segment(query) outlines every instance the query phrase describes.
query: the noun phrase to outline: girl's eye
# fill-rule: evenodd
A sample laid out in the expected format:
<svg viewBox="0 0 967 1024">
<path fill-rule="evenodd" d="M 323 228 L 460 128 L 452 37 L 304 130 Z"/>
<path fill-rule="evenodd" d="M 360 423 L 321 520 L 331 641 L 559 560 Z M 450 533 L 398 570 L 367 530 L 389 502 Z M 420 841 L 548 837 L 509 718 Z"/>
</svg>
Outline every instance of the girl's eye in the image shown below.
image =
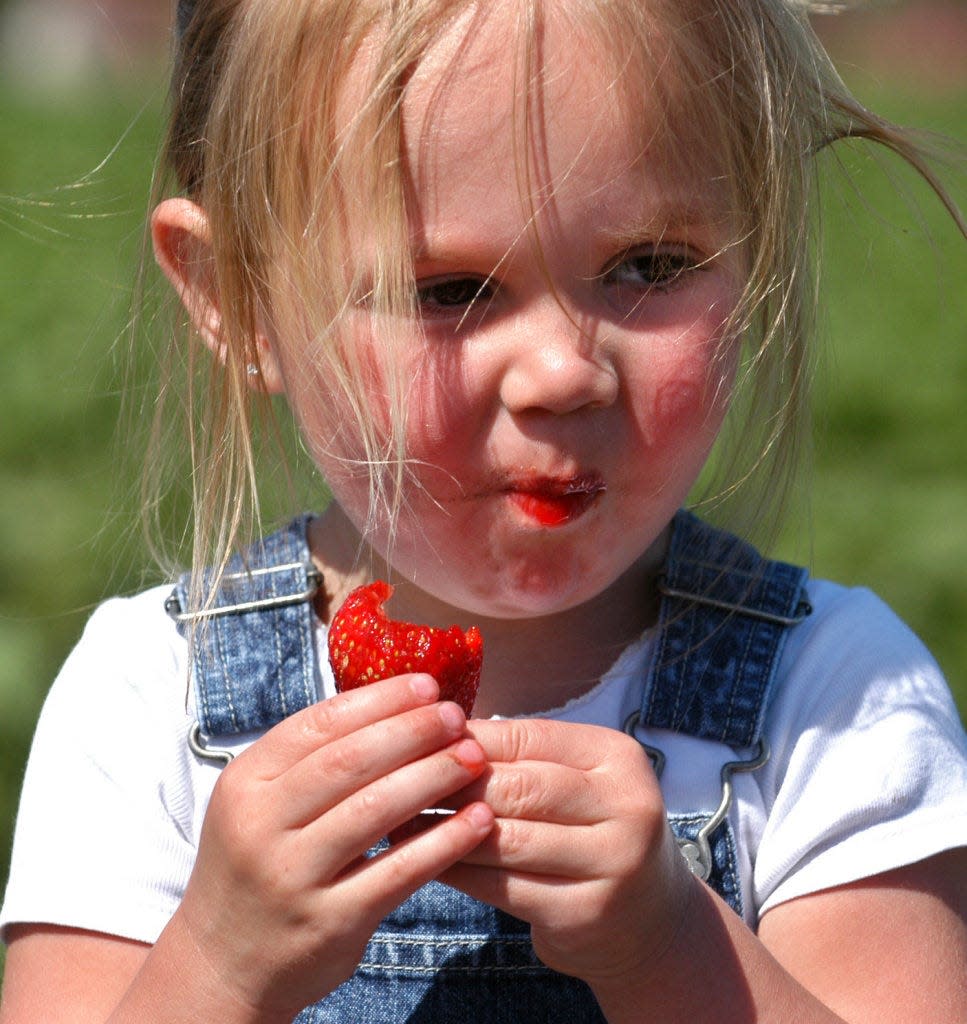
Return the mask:
<svg viewBox="0 0 967 1024">
<path fill-rule="evenodd" d="M 683 251 L 659 249 L 641 252 L 635 252 L 625 256 L 604 273 L 603 279 L 606 284 L 643 291 L 664 291 L 672 287 L 682 275 L 699 266 L 696 260 Z"/>
<path fill-rule="evenodd" d="M 426 282 L 417 282 L 417 304 L 426 316 L 444 316 L 465 311 L 474 303 L 491 297 L 491 287 L 486 280 L 470 277 L 455 277 Z"/>
</svg>

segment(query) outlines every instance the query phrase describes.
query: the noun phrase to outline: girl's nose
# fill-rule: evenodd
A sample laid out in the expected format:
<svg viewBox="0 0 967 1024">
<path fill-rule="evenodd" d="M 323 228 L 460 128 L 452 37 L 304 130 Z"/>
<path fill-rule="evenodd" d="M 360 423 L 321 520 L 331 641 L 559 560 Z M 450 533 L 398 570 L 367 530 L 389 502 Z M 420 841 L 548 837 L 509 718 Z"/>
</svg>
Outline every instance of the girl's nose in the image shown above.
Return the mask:
<svg viewBox="0 0 967 1024">
<path fill-rule="evenodd" d="M 619 383 L 614 366 L 605 359 L 594 341 L 558 307 L 555 315 L 518 319 L 512 340 L 513 351 L 501 382 L 501 400 L 509 411 L 518 413 L 530 410 L 539 410 L 562 415 L 584 408 L 610 405 L 617 398 Z"/>
</svg>

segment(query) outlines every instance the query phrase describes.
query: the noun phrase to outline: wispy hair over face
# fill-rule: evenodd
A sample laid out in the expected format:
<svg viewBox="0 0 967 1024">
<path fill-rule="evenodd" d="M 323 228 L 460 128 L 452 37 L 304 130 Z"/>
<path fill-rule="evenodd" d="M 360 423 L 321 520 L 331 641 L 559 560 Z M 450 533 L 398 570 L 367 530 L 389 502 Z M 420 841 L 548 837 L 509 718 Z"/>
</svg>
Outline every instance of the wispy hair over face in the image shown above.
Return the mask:
<svg viewBox="0 0 967 1024">
<path fill-rule="evenodd" d="M 346 339 L 345 320 L 360 300 L 388 313 L 412 312 L 414 294 L 401 114 L 409 80 L 432 44 L 457 23 L 469 34 L 490 5 L 464 0 L 203 0 L 181 6 L 165 164 L 170 173 L 158 193 L 182 192 L 206 209 L 211 227 L 210 280 L 220 305 L 225 364 L 188 374 L 197 559 L 221 562 L 258 513 L 250 436 L 262 397 L 246 384 L 246 367 L 259 359 L 255 336 L 267 322 L 281 345 L 294 345 L 348 413 L 347 427 L 362 439 L 358 471 L 370 475 L 372 516 L 392 519 L 400 507 L 406 479 L 405 393 L 391 330 L 376 337 L 377 368 L 364 363 Z M 740 298 L 722 343 L 744 346 L 735 399 L 704 499 L 727 504 L 733 518 L 747 508 L 762 517 L 782 505 L 808 435 L 809 386 L 816 302 L 811 235 L 816 221 L 818 153 L 844 139 L 867 139 L 893 151 L 921 172 L 964 227 L 925 158 L 904 132 L 868 111 L 848 93 L 810 27 L 804 4 L 783 0 L 506 0 L 517 21 L 507 58 L 519 66 L 522 124 L 541 106 L 541 34 L 546 18 L 567 18 L 580 42 L 580 60 L 595 60 L 612 76 L 617 97 L 641 114 L 642 144 L 657 145 L 671 173 L 692 181 L 699 166 L 720 199 L 745 273 Z M 361 281 L 346 254 L 365 218 L 371 275 Z M 375 371 L 381 380 L 380 409 L 371 407 L 366 382 Z M 534 177 L 523 145 L 519 180 L 525 197 Z M 459 75 L 459 49 L 448 73 Z"/>
</svg>

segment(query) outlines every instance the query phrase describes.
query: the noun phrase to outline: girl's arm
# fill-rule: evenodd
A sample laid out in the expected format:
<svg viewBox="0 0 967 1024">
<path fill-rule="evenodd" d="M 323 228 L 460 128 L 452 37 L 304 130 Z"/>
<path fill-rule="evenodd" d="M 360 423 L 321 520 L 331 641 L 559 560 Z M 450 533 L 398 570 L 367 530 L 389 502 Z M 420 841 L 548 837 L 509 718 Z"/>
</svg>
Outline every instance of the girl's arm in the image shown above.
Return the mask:
<svg viewBox="0 0 967 1024">
<path fill-rule="evenodd" d="M 438 687 L 428 676 L 403 676 L 339 695 L 285 719 L 223 770 L 209 803 L 195 864 L 180 906 L 152 948 L 87 933 L 36 926 L 18 929 L 10 951 L 2 1024 L 66 1021 L 151 1024 L 218 1020 L 224 1024 L 271 1024 L 292 1019 L 302 1008 L 324 997 L 354 972 L 368 940 L 381 919 L 419 887 L 469 852 L 493 826 L 490 809 L 472 802 L 433 829 L 404 839 L 373 859 L 362 856 L 380 838 L 472 781 L 485 768 L 482 750 L 466 733 L 465 716 L 455 704 L 437 703 Z"/>
<path fill-rule="evenodd" d="M 967 849 L 961 848 L 848 885 L 778 905 L 763 917 L 758 935 L 780 963 L 809 990 L 819 995 L 847 1021 L 967 1021 Z"/>
<path fill-rule="evenodd" d="M 0 1015 L 0 1024 L 30 1024 L 42 1021 L 56 1021 L 61 1024 L 107 1020 L 143 964 L 151 946 L 115 937 L 76 929 L 45 925 L 16 925 L 9 929 Z"/>
<path fill-rule="evenodd" d="M 721 1022 L 847 1022 L 851 1024 L 950 1024 L 967 1020 L 967 897 L 967 850 L 958 850 L 879 876 L 779 905 L 764 916 L 757 938 L 719 898 L 698 881 L 692 906 L 682 929 L 664 957 L 636 978 L 616 979 L 593 986 L 601 1007 L 610 1022 L 713 1020 Z"/>
<path fill-rule="evenodd" d="M 471 730 L 489 757 L 488 771 L 460 797 L 486 800 L 498 817 L 491 835 L 460 864 L 444 873 L 444 880 L 531 923 L 535 950 L 547 965 L 588 982 L 611 1024 L 708 1020 L 727 1022 L 849 1022 L 853 1024 L 930 1024 L 967 1020 L 967 851 L 952 852 L 862 882 L 784 903 L 765 914 L 757 937 L 723 901 L 689 873 L 668 827 L 657 781 L 638 742 L 615 730 L 550 721 L 525 720 L 509 722 L 472 722 Z"/>
<path fill-rule="evenodd" d="M 179 950 L 178 927 L 173 923 L 155 947 L 108 935 L 48 925 L 24 925 L 12 927 L 0 1011 L 0 1024 L 40 1024 L 55 1021 L 59 1024 L 89 1024 L 118 1021 L 171 1022 L 199 1024 L 215 1021 L 291 1024 L 292 1013 L 277 1015 L 237 1002 L 212 974 L 209 964 L 189 944 Z"/>
</svg>

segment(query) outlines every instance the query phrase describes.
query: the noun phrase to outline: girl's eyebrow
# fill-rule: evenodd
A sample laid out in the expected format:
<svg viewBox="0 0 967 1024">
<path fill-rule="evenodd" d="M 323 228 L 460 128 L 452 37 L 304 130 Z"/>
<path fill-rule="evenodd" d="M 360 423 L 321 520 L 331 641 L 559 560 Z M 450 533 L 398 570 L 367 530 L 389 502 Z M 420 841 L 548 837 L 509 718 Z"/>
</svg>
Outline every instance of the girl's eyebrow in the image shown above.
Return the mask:
<svg viewBox="0 0 967 1024">
<path fill-rule="evenodd" d="M 510 257 L 521 238 L 526 237 L 528 229 L 524 228 L 514 237 L 501 238 L 490 235 L 485 228 L 480 230 L 461 224 L 457 229 L 449 231 L 444 228 L 431 232 L 421 232 L 411 245 L 411 257 L 416 262 L 447 262 L 455 259 L 472 261 L 489 261 L 495 266 L 502 264 Z"/>
<path fill-rule="evenodd" d="M 648 242 L 659 242 L 666 237 L 674 242 L 705 241 L 712 236 L 720 236 L 726 230 L 727 222 L 723 213 L 713 217 L 707 208 L 692 204 L 686 207 L 670 206 L 649 211 L 647 216 L 611 220 L 607 213 L 592 227 L 588 237 L 596 246 L 618 251 Z M 509 257 L 515 246 L 529 232 L 525 227 L 514 239 L 500 239 L 497 244 L 481 245 L 481 235 L 462 226 L 451 233 L 444 228 L 429 235 L 422 234 L 411 247 L 413 261 L 430 263 L 478 257 L 490 258 L 495 254 L 489 249 L 499 250 L 498 257 L 502 263 Z"/>
<path fill-rule="evenodd" d="M 642 212 L 643 216 L 619 218 L 612 224 L 608 224 L 607 207 L 600 228 L 600 233 L 619 245 L 634 245 L 646 240 L 653 241 L 670 235 L 677 241 L 685 240 L 690 235 L 703 238 L 712 233 L 718 234 L 726 227 L 727 219 L 723 210 L 717 208 L 713 202 L 699 203 L 690 196 L 680 201 L 664 200 Z"/>
</svg>

